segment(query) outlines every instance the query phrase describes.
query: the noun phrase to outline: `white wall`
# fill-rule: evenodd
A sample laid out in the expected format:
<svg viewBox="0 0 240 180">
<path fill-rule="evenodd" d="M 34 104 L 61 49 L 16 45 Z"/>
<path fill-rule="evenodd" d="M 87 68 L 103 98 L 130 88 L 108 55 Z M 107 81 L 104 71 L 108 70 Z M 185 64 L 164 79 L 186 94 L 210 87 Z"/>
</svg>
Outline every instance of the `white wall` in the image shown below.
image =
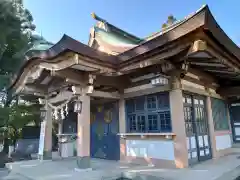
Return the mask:
<svg viewBox="0 0 240 180">
<path fill-rule="evenodd" d="M 126 140 L 126 148 L 127 156 L 138 157 L 145 157 L 157 159 L 172 160 L 174 160 L 174 145 L 173 141 L 169 140 Z"/>
<path fill-rule="evenodd" d="M 216 148 L 217 150 L 221 150 L 229 148 L 232 146 L 232 142 L 230 134 L 225 134 L 227 135 L 220 135 L 216 136 Z"/>
</svg>

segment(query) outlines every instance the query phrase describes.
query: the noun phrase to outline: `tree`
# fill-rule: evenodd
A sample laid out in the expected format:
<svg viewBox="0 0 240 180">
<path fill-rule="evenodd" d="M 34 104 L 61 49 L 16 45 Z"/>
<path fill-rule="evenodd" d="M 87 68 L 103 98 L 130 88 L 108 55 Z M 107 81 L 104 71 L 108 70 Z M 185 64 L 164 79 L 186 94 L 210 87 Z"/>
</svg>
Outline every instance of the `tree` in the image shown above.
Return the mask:
<svg viewBox="0 0 240 180">
<path fill-rule="evenodd" d="M 33 22 L 33 18 L 30 12 L 25 8 L 24 8 L 22 0 L 0 0 L 0 31 L 1 29 L 0 38 L 0 108 L 0 125 L 2 128 L 0 129 L 4 131 L 5 143 L 5 149 L 7 152 L 7 146 L 6 141 L 7 135 L 10 135 L 10 129 L 15 129 L 14 131 L 16 132 L 16 128 L 21 129 L 22 125 L 33 115 L 30 116 L 31 109 L 29 109 L 27 114 L 23 107 L 18 105 L 17 100 L 12 97 L 11 91 L 7 92 L 6 91 L 10 84 L 10 80 L 13 74 L 17 72 L 19 67 L 22 65 L 24 58 L 24 52 L 29 46 L 31 40 L 31 36 L 32 32 L 35 28 Z M 20 126 L 19 123 L 23 123 Z"/>
<path fill-rule="evenodd" d="M 163 29 L 175 23 L 177 20 L 173 15 L 169 15 L 167 21 L 166 22 L 162 24 L 162 29 Z"/>
<path fill-rule="evenodd" d="M 0 108 L 0 122 L 4 122 L 4 120 L 7 116 L 8 118 L 8 122 L 7 127 L 5 123 L 1 123 L 0 125 L 0 129 L 2 132 L 6 132 L 5 134 L 6 138 L 10 138 L 13 144 L 14 144 L 17 139 L 21 137 L 21 132 L 23 128 L 31 122 L 35 124 L 37 126 L 39 126 L 40 122 L 40 118 L 39 111 L 40 105 L 38 104 L 33 105 L 21 104 L 15 104 L 14 106 L 8 107 Z"/>
<path fill-rule="evenodd" d="M 0 3 L 0 27 L 1 31 L 0 38 L 0 75 L 9 75 L 15 72 L 19 66 L 22 62 L 22 60 L 18 59 L 18 52 L 21 52 L 22 48 L 27 46 L 29 42 L 31 34 L 31 31 L 35 29 L 35 27 L 32 23 L 33 19 L 29 11 L 24 8 L 21 0 L 2 0 Z"/>
</svg>

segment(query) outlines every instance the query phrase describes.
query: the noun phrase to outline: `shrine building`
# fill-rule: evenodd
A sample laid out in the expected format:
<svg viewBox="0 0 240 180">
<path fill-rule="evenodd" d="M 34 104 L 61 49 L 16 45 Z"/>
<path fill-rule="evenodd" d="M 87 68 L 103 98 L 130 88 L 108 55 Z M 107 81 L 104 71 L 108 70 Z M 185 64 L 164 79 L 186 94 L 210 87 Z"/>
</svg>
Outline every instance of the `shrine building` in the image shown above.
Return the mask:
<svg viewBox="0 0 240 180">
<path fill-rule="evenodd" d="M 177 21 L 146 38 L 139 38 L 111 24 L 107 21 L 93 14 L 96 25 L 91 28 L 88 46 L 66 35 L 56 44 L 38 44 L 26 53 L 26 61 L 14 78 L 11 87 L 15 94 L 33 96 L 40 99 L 44 109 L 41 138 L 42 158 L 47 159 L 52 159 L 52 123 L 57 121 L 59 129 L 58 133 L 60 154 L 64 158 L 76 155 L 79 168 L 91 168 L 90 158 L 96 158 L 169 168 L 184 168 L 208 159 L 216 158 L 230 153 L 232 146 L 240 141 L 240 105 L 239 101 L 240 93 L 240 49 L 227 35 L 218 24 L 211 13 L 208 6 L 203 6 L 201 9 L 181 20 Z"/>
</svg>

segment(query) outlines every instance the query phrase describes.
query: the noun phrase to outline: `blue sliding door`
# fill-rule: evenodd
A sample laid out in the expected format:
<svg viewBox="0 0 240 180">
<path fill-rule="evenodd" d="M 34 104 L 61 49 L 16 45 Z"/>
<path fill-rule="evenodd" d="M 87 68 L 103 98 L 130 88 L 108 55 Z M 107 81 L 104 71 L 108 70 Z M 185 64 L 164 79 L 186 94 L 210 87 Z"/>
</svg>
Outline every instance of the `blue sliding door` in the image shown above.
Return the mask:
<svg viewBox="0 0 240 180">
<path fill-rule="evenodd" d="M 119 121 L 118 106 L 118 102 L 114 102 L 112 103 L 108 103 L 100 105 L 92 105 L 91 108 L 91 157 L 97 158 L 101 158 L 111 160 L 119 160 L 120 156 L 120 143 L 119 136 L 117 135 L 119 131 Z"/>
</svg>

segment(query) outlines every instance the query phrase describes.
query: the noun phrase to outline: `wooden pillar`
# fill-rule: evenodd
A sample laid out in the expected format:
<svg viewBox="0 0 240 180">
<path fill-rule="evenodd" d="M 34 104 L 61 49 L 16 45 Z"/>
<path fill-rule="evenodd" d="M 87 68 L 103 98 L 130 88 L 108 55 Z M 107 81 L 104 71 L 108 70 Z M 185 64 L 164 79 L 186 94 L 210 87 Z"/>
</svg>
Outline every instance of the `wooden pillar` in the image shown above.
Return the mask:
<svg viewBox="0 0 240 180">
<path fill-rule="evenodd" d="M 58 134 L 61 135 L 63 130 L 63 122 L 59 122 L 58 125 Z"/>
<path fill-rule="evenodd" d="M 62 121 L 58 123 L 58 152 L 61 157 L 62 150 L 62 146 L 60 145 L 62 145 L 60 141 L 61 141 L 62 136 L 61 135 L 63 131 L 63 121 Z"/>
<path fill-rule="evenodd" d="M 89 96 L 86 94 L 82 94 L 80 97 L 80 99 L 82 103 L 82 109 L 81 113 L 78 113 L 77 132 L 78 139 L 77 140 L 77 164 L 79 169 L 89 169 L 90 167 L 90 96 Z"/>
<path fill-rule="evenodd" d="M 47 110 L 46 117 L 47 115 L 46 121 L 47 122 L 46 125 L 45 142 L 44 148 L 45 146 L 44 151 L 44 158 L 48 159 L 52 158 L 52 110 L 48 105 Z"/>
<path fill-rule="evenodd" d="M 46 98 L 45 102 L 45 106 L 46 114 L 44 118 L 42 123 L 41 124 L 41 131 L 39 145 L 39 153 L 40 159 L 46 160 L 47 159 L 51 159 L 52 157 L 52 109 L 48 106 L 48 102 Z"/>
<path fill-rule="evenodd" d="M 122 133 L 126 133 L 126 126 L 125 111 L 125 101 L 123 97 L 121 97 L 119 101 L 119 132 Z"/>
<path fill-rule="evenodd" d="M 211 145 L 212 157 L 215 158 L 217 157 L 216 140 L 215 137 L 214 124 L 212 112 L 211 101 L 211 97 L 207 96 L 206 101 L 207 116 L 209 129 L 210 141 Z"/>
<path fill-rule="evenodd" d="M 227 104 L 227 115 L 229 127 L 229 131 L 231 132 L 230 137 L 231 135 L 231 147 L 233 145 L 234 141 L 233 140 L 234 138 L 233 135 L 234 137 L 231 120 L 231 116 L 230 112 L 231 114 L 230 109 L 230 104 Z"/>
<path fill-rule="evenodd" d="M 123 97 L 121 96 L 120 100 L 119 101 L 119 133 L 122 134 L 126 133 L 126 120 L 125 116 L 126 118 L 125 111 L 125 101 Z M 120 135 L 120 160 L 123 161 L 126 159 L 126 140 L 122 137 Z"/>
<path fill-rule="evenodd" d="M 174 139 L 174 145 L 175 163 L 177 168 L 183 168 L 188 167 L 188 154 L 186 134 L 185 127 L 184 113 L 183 100 L 183 96 L 181 88 L 181 83 L 179 78 L 173 76 L 172 89 L 170 92 L 170 106 L 171 110 L 172 128 L 173 133 L 176 135 Z"/>
</svg>

